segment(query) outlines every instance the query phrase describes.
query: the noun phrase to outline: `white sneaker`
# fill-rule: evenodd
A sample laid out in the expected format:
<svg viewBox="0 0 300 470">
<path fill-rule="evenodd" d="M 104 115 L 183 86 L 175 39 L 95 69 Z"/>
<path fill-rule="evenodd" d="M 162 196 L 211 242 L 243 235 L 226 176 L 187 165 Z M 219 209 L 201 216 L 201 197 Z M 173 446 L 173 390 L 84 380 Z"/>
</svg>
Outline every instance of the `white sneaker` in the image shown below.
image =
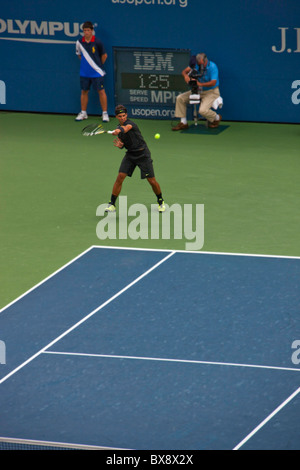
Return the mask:
<svg viewBox="0 0 300 470">
<path fill-rule="evenodd" d="M 86 112 L 85 111 L 81 111 L 77 116 L 75 120 L 76 121 L 81 121 L 89 118 L 88 117 L 88 116 Z"/>
<path fill-rule="evenodd" d="M 109 122 L 109 116 L 107 112 L 103 112 L 102 117 L 102 121 L 105 122 Z"/>
<path fill-rule="evenodd" d="M 164 200 L 160 200 L 158 204 L 158 211 L 161 212 L 165 212 L 166 209 L 165 206 Z"/>
<path fill-rule="evenodd" d="M 111 203 L 110 202 L 106 208 L 105 207 L 105 212 L 112 212 L 110 213 L 116 212 L 116 209 L 115 205 L 114 205 Z"/>
</svg>

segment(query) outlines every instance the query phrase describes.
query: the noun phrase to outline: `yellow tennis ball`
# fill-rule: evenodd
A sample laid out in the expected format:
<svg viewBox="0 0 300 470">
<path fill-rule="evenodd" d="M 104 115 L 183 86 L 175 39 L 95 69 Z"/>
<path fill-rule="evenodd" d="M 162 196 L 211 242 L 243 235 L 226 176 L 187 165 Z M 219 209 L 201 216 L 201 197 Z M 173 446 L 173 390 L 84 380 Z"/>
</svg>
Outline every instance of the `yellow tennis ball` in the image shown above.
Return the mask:
<svg viewBox="0 0 300 470">
<path fill-rule="evenodd" d="M 155 135 L 155 139 L 160 139 L 160 134 L 158 133 L 156 134 Z"/>
</svg>

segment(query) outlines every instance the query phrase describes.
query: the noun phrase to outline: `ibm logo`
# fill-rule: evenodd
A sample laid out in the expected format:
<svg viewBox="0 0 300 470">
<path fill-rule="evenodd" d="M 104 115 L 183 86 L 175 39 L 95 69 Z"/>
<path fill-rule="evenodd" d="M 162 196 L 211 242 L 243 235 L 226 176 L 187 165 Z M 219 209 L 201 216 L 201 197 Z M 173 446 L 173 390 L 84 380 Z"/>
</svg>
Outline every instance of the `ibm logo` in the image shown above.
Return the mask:
<svg viewBox="0 0 300 470">
<path fill-rule="evenodd" d="M 0 364 L 6 364 L 6 349 L 5 342 L 0 340 Z"/>
<path fill-rule="evenodd" d="M 0 80 L 0 104 L 6 104 L 6 86 L 4 81 Z"/>
<path fill-rule="evenodd" d="M 134 68 L 135 70 L 156 71 L 174 71 L 174 67 L 172 61 L 174 55 L 171 53 L 166 53 L 165 58 L 161 52 L 134 52 L 135 61 Z"/>
</svg>

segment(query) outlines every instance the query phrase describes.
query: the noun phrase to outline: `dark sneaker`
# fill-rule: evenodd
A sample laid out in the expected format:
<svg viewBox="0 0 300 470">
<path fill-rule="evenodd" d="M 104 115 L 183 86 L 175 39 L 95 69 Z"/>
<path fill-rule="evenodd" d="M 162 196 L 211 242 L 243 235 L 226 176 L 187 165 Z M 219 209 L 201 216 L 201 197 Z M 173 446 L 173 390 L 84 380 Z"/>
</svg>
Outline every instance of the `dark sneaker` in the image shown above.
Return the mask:
<svg viewBox="0 0 300 470">
<path fill-rule="evenodd" d="M 181 123 L 178 123 L 174 128 L 173 126 L 172 131 L 177 131 L 187 129 L 189 128 L 189 125 L 188 124 L 184 124 L 180 122 Z"/>
<path fill-rule="evenodd" d="M 219 120 L 214 120 L 216 121 L 210 122 L 208 123 L 208 127 L 213 128 L 217 128 L 219 125 L 222 119 L 222 117 L 219 113 Z"/>
</svg>

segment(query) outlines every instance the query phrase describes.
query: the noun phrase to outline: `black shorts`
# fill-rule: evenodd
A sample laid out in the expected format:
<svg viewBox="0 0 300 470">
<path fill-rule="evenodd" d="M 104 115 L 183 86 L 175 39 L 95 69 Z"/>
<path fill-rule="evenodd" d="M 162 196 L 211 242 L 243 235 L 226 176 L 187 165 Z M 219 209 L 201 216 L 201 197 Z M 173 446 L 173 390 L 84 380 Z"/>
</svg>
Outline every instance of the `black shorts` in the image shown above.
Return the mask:
<svg viewBox="0 0 300 470">
<path fill-rule="evenodd" d="M 127 174 L 127 176 L 131 177 L 137 165 L 139 167 L 141 175 L 141 179 L 150 178 L 155 177 L 153 165 L 153 161 L 149 153 L 143 153 L 140 157 L 132 156 L 128 151 L 124 157 L 122 161 L 120 166 L 119 171 L 120 172 Z"/>
<path fill-rule="evenodd" d="M 80 85 L 81 89 L 86 91 L 90 90 L 91 86 L 95 91 L 99 91 L 103 89 L 104 89 L 104 77 L 92 77 L 94 78 L 86 77 L 82 77 L 81 75 L 80 80 Z"/>
</svg>

